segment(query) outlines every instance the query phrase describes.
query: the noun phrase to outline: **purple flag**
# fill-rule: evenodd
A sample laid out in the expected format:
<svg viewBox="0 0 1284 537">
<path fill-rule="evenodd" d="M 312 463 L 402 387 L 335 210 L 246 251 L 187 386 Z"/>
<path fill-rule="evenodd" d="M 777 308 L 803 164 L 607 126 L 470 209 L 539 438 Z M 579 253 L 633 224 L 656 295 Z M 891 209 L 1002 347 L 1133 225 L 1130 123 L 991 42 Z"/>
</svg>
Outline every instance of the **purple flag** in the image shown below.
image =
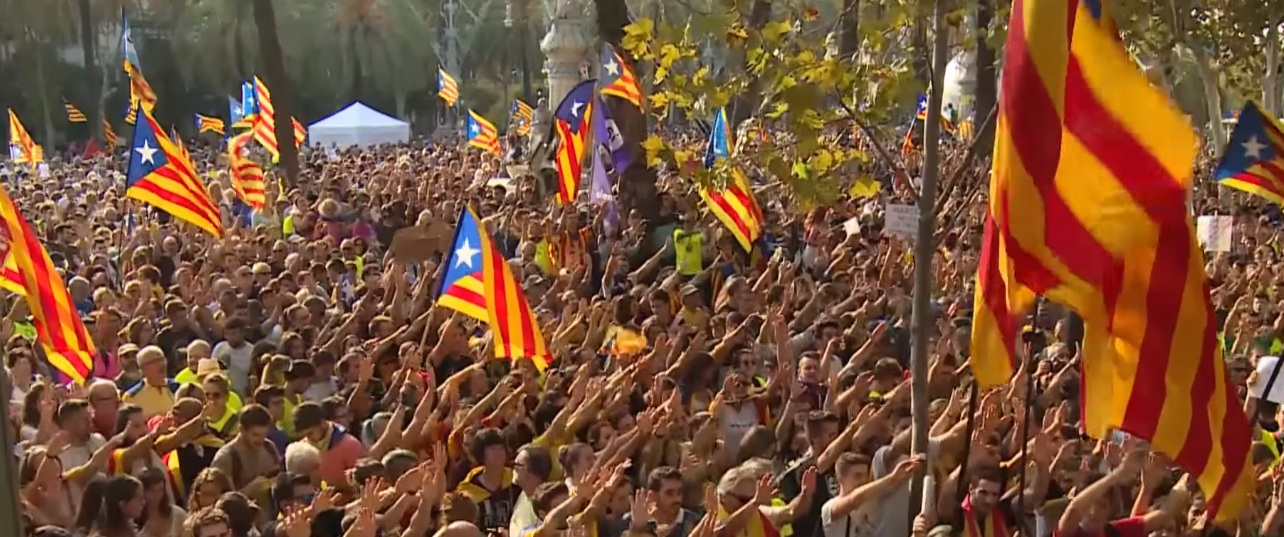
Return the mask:
<svg viewBox="0 0 1284 537">
<path fill-rule="evenodd" d="M 607 211 L 604 221 L 608 234 L 616 226 L 618 219 L 610 182 L 605 169 L 605 157 L 611 144 L 610 132 L 607 126 L 608 119 L 603 101 L 599 97 L 594 104 L 594 112 L 590 118 L 593 128 L 593 139 L 589 150 L 593 160 L 591 169 L 590 202 L 595 205 L 606 205 Z M 612 156 L 617 174 L 623 170 L 614 154 Z"/>
<path fill-rule="evenodd" d="M 606 147 L 612 158 L 613 168 L 617 174 L 623 172 L 631 162 L 631 156 L 624 139 L 605 104 L 605 100 L 599 97 L 594 108 L 594 114 L 592 119 L 594 143 Z"/>
</svg>

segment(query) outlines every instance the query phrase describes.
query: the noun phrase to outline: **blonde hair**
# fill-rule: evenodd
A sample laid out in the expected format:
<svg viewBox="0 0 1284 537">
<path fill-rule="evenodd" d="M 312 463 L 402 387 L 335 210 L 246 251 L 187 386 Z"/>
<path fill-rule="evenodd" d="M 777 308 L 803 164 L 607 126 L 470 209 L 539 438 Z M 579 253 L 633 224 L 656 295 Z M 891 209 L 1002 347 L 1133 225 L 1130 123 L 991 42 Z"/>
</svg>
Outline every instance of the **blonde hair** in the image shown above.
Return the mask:
<svg viewBox="0 0 1284 537">
<path fill-rule="evenodd" d="M 266 361 L 260 377 L 260 385 L 265 385 L 284 386 L 285 382 L 285 373 L 289 368 L 291 361 L 289 357 L 279 354 L 273 356 Z"/>
</svg>

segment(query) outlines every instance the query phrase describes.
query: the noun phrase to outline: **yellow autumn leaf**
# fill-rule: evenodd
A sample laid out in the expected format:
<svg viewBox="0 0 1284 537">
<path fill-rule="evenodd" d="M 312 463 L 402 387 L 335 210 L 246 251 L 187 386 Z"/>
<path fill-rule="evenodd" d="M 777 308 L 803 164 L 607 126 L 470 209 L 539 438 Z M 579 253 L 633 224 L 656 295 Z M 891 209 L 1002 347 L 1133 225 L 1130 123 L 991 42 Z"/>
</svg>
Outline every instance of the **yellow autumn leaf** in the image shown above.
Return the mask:
<svg viewBox="0 0 1284 537">
<path fill-rule="evenodd" d="M 649 44 L 652 40 L 654 31 L 654 22 L 647 18 L 642 18 L 624 27 L 625 34 L 621 40 L 621 47 L 635 58 L 639 59 L 648 58 L 650 54 Z"/>
<path fill-rule="evenodd" d="M 666 108 L 670 102 L 670 98 L 668 92 L 656 92 L 648 95 L 648 98 L 651 110 L 662 110 Z"/>
<path fill-rule="evenodd" d="M 873 178 L 868 176 L 862 176 L 857 179 L 847 193 L 851 198 L 858 199 L 862 199 L 872 197 L 878 194 L 881 189 L 881 184 Z"/>
<path fill-rule="evenodd" d="M 645 152 L 648 167 L 657 167 L 663 162 L 662 153 L 666 147 L 666 142 L 660 136 L 652 134 L 644 140 L 642 146 Z"/>
<path fill-rule="evenodd" d="M 738 48 L 744 45 L 748 38 L 748 32 L 741 24 L 737 23 L 728 28 L 726 34 L 726 39 L 729 45 L 733 48 Z"/>
</svg>

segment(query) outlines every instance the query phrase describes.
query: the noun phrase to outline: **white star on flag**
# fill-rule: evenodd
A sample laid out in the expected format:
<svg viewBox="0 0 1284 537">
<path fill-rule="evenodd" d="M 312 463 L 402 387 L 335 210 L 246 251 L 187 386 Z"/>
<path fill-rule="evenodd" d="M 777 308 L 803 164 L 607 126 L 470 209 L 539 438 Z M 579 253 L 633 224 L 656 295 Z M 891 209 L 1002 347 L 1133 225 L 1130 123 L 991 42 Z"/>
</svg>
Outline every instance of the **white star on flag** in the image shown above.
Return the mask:
<svg viewBox="0 0 1284 537">
<path fill-rule="evenodd" d="M 619 65 L 613 59 L 604 65 L 604 67 L 611 76 L 617 76 L 620 74 L 619 69 Z"/>
<path fill-rule="evenodd" d="M 141 162 L 146 164 L 155 165 L 154 159 L 154 155 L 159 149 L 149 147 L 148 140 L 144 140 L 144 144 L 140 147 L 134 150 L 141 155 Z"/>
<path fill-rule="evenodd" d="M 586 103 L 577 101 L 573 103 L 571 112 L 573 117 L 580 117 L 580 110 L 584 107 Z"/>
<path fill-rule="evenodd" d="M 474 135 L 480 134 L 480 126 L 475 123 L 471 126 L 471 130 Z"/>
<path fill-rule="evenodd" d="M 1267 146 L 1259 141 L 1257 136 L 1253 135 L 1248 140 L 1241 144 L 1247 157 L 1255 159 L 1262 159 L 1262 150 L 1266 148 Z"/>
<path fill-rule="evenodd" d="M 467 238 L 465 238 L 462 245 L 455 251 L 456 259 L 455 267 L 463 266 L 465 265 L 470 268 L 475 268 L 473 264 L 473 258 L 480 253 L 480 250 L 473 248 L 470 244 Z"/>
</svg>

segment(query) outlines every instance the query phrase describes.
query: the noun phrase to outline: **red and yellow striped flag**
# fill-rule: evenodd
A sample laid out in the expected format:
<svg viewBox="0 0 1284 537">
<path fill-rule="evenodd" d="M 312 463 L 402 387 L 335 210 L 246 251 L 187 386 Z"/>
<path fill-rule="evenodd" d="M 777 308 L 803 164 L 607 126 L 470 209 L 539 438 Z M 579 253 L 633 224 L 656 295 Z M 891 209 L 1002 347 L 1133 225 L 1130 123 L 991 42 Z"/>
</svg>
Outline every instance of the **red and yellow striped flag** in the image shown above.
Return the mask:
<svg viewBox="0 0 1284 537">
<path fill-rule="evenodd" d="M 739 168 L 732 166 L 732 179 L 723 190 L 700 189 L 700 195 L 713 213 L 731 232 L 746 252 L 752 251 L 753 244 L 761 236 L 764 224 L 763 215 L 745 176 Z"/>
<path fill-rule="evenodd" d="M 1025 313 L 1036 293 L 1071 307 L 1085 319 L 1082 391 L 1084 426 L 1090 436 L 1103 439 L 1116 428 L 1149 441 L 1152 450 L 1166 454 L 1195 477 L 1208 497 L 1206 510 L 1218 520 L 1233 520 L 1246 504 L 1252 487 L 1249 425 L 1226 378 L 1202 257 L 1185 203 L 1197 146 L 1195 134 L 1163 92 L 1151 86 L 1108 25 L 1097 20 L 1102 7 L 1093 0 L 1015 0 L 1012 11 L 1001 88 L 985 249 L 978 275 L 972 359 L 980 385 L 1002 384 L 1010 372 L 1015 329 L 1010 315 Z"/>
<path fill-rule="evenodd" d="M 117 137 L 109 121 L 104 117 L 102 121 L 103 125 L 103 133 L 105 145 L 108 149 L 109 157 L 112 151 L 116 147 Z"/>
<path fill-rule="evenodd" d="M 15 162 L 29 164 L 33 167 L 44 160 L 42 146 L 38 145 L 26 130 L 13 110 L 9 108 L 9 131 L 10 135 L 9 144 L 18 148 L 19 154 Z"/>
<path fill-rule="evenodd" d="M 230 182 L 239 199 L 256 210 L 263 210 L 265 206 L 265 182 L 263 170 L 258 164 L 245 156 L 246 147 L 250 140 L 251 132 L 246 132 L 230 137 L 228 144 L 228 158 L 231 171 Z"/>
<path fill-rule="evenodd" d="M 259 108 L 257 113 L 252 131 L 255 140 L 275 158 L 279 158 L 279 152 L 275 132 L 275 123 L 274 106 L 271 99 L 270 91 L 260 78 L 255 75 L 254 79 L 255 97 Z"/>
<path fill-rule="evenodd" d="M 92 357 L 96 352 L 96 348 L 80 318 L 62 279 L 34 231 L 21 215 L 17 207 L 4 189 L 0 189 L 0 234 L 0 241 L 19 273 L 38 337 L 44 348 L 46 359 L 51 367 L 68 381 L 83 383 L 92 376 L 93 362 Z"/>
<path fill-rule="evenodd" d="M 20 296 L 26 296 L 25 280 L 18 268 L 15 256 L 8 256 L 0 270 L 0 288 Z"/>
<path fill-rule="evenodd" d="M 296 147 L 301 147 L 306 140 L 307 136 L 307 130 L 305 126 L 295 118 L 292 117 L 291 119 L 296 145 Z"/>
<path fill-rule="evenodd" d="M 129 70 L 130 86 L 130 95 L 131 103 L 141 103 L 143 109 L 148 112 L 152 112 L 158 100 L 157 95 L 138 69 Z"/>
</svg>

